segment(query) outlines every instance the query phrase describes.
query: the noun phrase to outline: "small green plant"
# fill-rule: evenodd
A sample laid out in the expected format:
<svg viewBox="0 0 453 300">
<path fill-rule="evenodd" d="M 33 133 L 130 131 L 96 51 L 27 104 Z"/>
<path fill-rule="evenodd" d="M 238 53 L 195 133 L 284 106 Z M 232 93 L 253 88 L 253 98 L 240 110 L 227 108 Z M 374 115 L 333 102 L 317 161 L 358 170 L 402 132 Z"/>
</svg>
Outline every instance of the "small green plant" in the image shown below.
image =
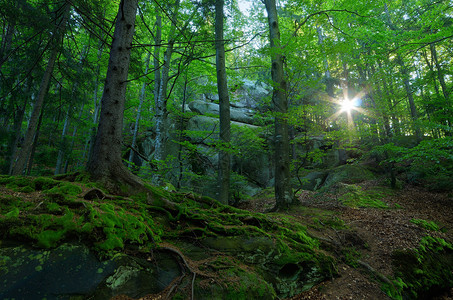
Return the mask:
<svg viewBox="0 0 453 300">
<path fill-rule="evenodd" d="M 358 263 L 357 262 L 361 257 L 361 253 L 358 251 L 353 247 L 347 247 L 342 250 L 343 258 L 345 263 L 350 266 L 356 268 L 358 267 Z"/>
</svg>

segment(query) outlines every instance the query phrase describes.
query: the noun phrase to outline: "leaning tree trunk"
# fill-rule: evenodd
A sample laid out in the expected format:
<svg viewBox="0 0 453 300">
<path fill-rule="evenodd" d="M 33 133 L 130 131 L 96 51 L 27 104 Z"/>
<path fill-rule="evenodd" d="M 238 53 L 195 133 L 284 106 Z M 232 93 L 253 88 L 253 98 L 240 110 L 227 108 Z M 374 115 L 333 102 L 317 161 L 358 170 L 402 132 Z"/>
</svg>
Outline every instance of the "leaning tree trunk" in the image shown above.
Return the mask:
<svg viewBox="0 0 453 300">
<path fill-rule="evenodd" d="M 54 44 L 44 75 L 42 79 L 39 91 L 38 96 L 34 103 L 31 118 L 30 118 L 28 127 L 22 147 L 18 153 L 13 165 L 11 175 L 21 175 L 25 168 L 31 152 L 40 114 L 49 87 L 50 81 L 59 50 L 59 44 L 64 34 L 65 27 L 69 16 L 70 4 L 65 3 L 66 8 L 62 19 L 59 24 L 56 25 L 56 31 L 53 42 Z"/>
<path fill-rule="evenodd" d="M 93 153 L 87 164 L 87 170 L 93 179 L 100 182 L 108 189 L 113 192 L 130 193 L 131 190 L 124 191 L 125 187 L 131 188 L 142 187 L 140 180 L 131 173 L 123 163 L 121 158 L 123 119 L 128 73 L 130 61 L 131 46 L 134 33 L 134 29 L 138 0 L 122 0 L 119 6 L 113 39 L 111 46 L 107 73 L 101 103 L 101 111 L 99 124 L 93 148 Z"/>
<path fill-rule="evenodd" d="M 283 57 L 281 53 L 280 36 L 277 11 L 275 0 L 265 0 L 265 4 L 268 16 L 268 20 L 269 26 L 272 64 L 271 71 L 272 75 L 272 79 L 274 83 L 272 99 L 276 116 L 275 117 L 275 132 L 274 136 L 275 150 L 274 158 L 275 162 L 275 190 L 276 204 L 275 209 L 286 208 L 293 202 L 294 196 L 292 192 L 290 183 L 291 179 L 290 174 L 290 147 L 288 131 L 288 126 L 286 116 L 288 109 L 287 92 L 287 88 L 283 70 Z"/>
</svg>

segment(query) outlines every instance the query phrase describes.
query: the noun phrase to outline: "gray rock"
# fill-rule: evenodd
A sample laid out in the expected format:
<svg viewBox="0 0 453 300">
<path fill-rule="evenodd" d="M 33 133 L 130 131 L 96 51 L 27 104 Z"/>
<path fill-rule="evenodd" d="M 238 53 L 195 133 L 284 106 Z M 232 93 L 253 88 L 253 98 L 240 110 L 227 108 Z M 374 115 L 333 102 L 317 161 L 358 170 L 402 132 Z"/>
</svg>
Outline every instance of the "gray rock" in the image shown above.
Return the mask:
<svg viewBox="0 0 453 300">
<path fill-rule="evenodd" d="M 94 291 L 101 282 L 108 276 L 114 272 L 117 263 L 110 261 L 100 262 L 85 246 L 65 244 L 55 249 L 49 250 L 41 250 L 29 249 L 22 246 L 0 248 L 0 299 L 68 299 L 73 295 L 86 295 Z"/>
<path fill-rule="evenodd" d="M 143 259 L 130 257 L 126 255 L 122 255 L 110 260 L 100 261 L 85 245 L 63 244 L 57 248 L 48 250 L 30 249 L 23 246 L 13 246 L 0 248 L 0 299 L 74 299 L 78 297 L 96 299 L 108 299 L 116 295 L 124 294 L 130 297 L 139 298 L 148 294 L 157 293 L 163 290 L 177 277 L 181 275 L 179 263 L 173 256 L 168 254 L 154 253 L 155 261 L 151 262 Z"/>
<path fill-rule="evenodd" d="M 198 113 L 202 115 L 218 117 L 219 115 L 219 105 L 217 104 L 196 100 L 189 103 L 189 107 L 191 111 Z M 253 120 L 253 115 L 249 109 L 245 108 L 238 108 L 230 107 L 230 116 L 231 120 L 244 123 L 252 124 Z"/>
<path fill-rule="evenodd" d="M 320 188 L 324 182 L 327 176 L 327 172 L 322 172 L 316 171 L 310 173 L 302 178 L 301 177 L 302 184 L 301 188 L 305 190 L 315 191 L 316 190 Z"/>
</svg>

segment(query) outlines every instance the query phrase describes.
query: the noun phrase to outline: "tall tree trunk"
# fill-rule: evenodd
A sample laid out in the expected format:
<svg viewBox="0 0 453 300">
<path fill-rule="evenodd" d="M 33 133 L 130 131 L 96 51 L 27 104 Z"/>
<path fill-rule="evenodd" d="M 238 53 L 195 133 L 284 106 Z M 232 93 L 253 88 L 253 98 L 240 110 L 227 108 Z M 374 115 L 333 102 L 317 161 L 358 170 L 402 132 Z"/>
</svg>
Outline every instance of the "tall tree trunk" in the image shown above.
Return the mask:
<svg viewBox="0 0 453 300">
<path fill-rule="evenodd" d="M 180 0 L 175 0 L 174 9 L 171 19 L 172 24 L 170 29 L 168 45 L 164 55 L 164 64 L 163 62 L 158 98 L 156 105 L 155 115 L 156 117 L 156 128 L 155 151 L 154 159 L 158 161 L 165 161 L 167 157 L 167 149 L 166 145 L 168 136 L 168 124 L 167 93 L 171 61 L 172 54 L 173 54 L 175 38 L 176 26 L 175 22 L 176 22 L 179 12 Z M 153 180 L 156 184 L 160 184 L 162 179 L 157 173 Z"/>
<path fill-rule="evenodd" d="M 217 86 L 219 98 L 220 109 L 220 142 L 224 146 L 220 148 L 228 147 L 230 140 L 230 107 L 226 73 L 224 40 L 223 27 L 224 27 L 223 23 L 224 14 L 223 10 L 224 6 L 224 0 L 216 0 L 215 5 L 216 20 L 215 23 L 215 32 L 216 62 L 217 82 Z M 219 154 L 219 165 L 218 176 L 219 186 L 220 186 L 218 199 L 221 203 L 228 204 L 229 202 L 230 174 L 230 164 L 231 160 L 229 152 L 226 150 L 221 150 Z"/>
<path fill-rule="evenodd" d="M 161 17 L 159 13 L 160 8 L 156 8 L 156 21 L 155 23 L 156 31 L 154 43 L 155 43 L 153 60 L 154 70 L 154 96 L 155 106 L 157 109 L 159 99 L 159 95 L 161 79 L 160 60 L 160 45 L 162 41 L 162 22 Z"/>
<path fill-rule="evenodd" d="M 146 82 L 143 82 L 140 92 L 139 99 L 139 105 L 137 111 L 136 120 L 134 128 L 133 136 L 132 140 L 131 149 L 128 160 L 128 167 L 131 168 L 131 163 L 134 157 L 134 153 L 136 153 L 132 150 L 135 149 L 137 137 L 139 129 L 141 114 L 141 112 L 145 96 L 146 88 Z M 151 55 L 149 51 L 145 60 L 145 74 L 149 73 L 148 72 Z"/>
<path fill-rule="evenodd" d="M 121 154 L 124 107 L 125 103 L 127 82 L 132 40 L 133 39 L 138 0 L 122 0 L 119 5 L 113 38 L 110 50 L 110 55 L 104 89 L 101 101 L 101 108 L 99 124 L 93 149 L 93 153 L 87 164 L 87 170 L 93 179 L 102 183 L 105 187 L 113 192 L 128 193 L 132 192 L 132 190 L 125 191 L 123 187 L 136 188 L 142 187 L 141 181 L 130 172 L 122 162 Z"/>
<path fill-rule="evenodd" d="M 35 135 L 39 117 L 41 113 L 41 111 L 49 86 L 51 77 L 56 59 L 59 52 L 59 46 L 64 33 L 67 21 L 69 17 L 70 5 L 65 2 L 65 11 L 62 18 L 55 28 L 55 34 L 53 38 L 53 46 L 47 66 L 43 77 L 41 83 L 38 96 L 33 106 L 33 111 L 30 119 L 29 124 L 22 147 L 18 153 L 11 173 L 17 175 L 21 174 L 26 166 L 28 158 L 32 149 L 33 141 Z"/>
<path fill-rule="evenodd" d="M 54 174 L 57 175 L 61 173 L 61 169 L 63 161 L 65 155 L 66 141 L 66 135 L 68 130 L 71 111 L 71 103 L 66 114 L 62 132 L 61 137 L 60 145 L 60 149 L 58 152 L 57 160 Z"/>
<path fill-rule="evenodd" d="M 68 150 L 67 154 L 67 158 L 64 165 L 63 173 L 67 173 L 69 163 L 71 159 L 71 155 L 74 148 L 76 134 L 78 129 L 77 125 L 75 125 L 73 131 L 71 140 L 71 144 Z M 84 103 L 82 103 L 79 114 L 78 119 L 80 123 L 82 121 L 82 117 L 84 110 Z"/>
<path fill-rule="evenodd" d="M 409 80 L 410 76 L 406 65 L 403 60 L 399 54 L 397 53 L 396 62 L 400 67 L 406 92 L 410 110 L 410 114 L 412 119 L 412 127 L 418 141 L 421 141 L 422 137 L 421 131 L 418 122 L 418 114 L 413 96 L 413 94 L 411 90 L 411 86 Z M 387 19 L 387 23 L 390 29 L 394 31 L 398 31 L 397 27 L 393 23 L 390 16 L 388 9 L 387 3 L 384 3 L 384 8 L 386 15 Z"/>
<path fill-rule="evenodd" d="M 41 111 L 38 122 L 35 134 L 33 140 L 32 148 L 31 149 L 31 154 L 30 152 L 29 157 L 27 160 L 28 164 L 27 166 L 26 175 L 30 175 L 33 165 L 34 157 L 36 150 L 38 142 L 39 135 L 43 117 L 43 112 L 45 111 Z"/>
<path fill-rule="evenodd" d="M 441 66 L 437 57 L 437 53 L 436 49 L 435 44 L 431 44 L 430 47 L 432 57 L 436 66 L 437 71 L 438 79 L 440 83 L 445 100 L 445 106 L 444 113 L 446 117 L 446 121 L 448 126 L 451 127 L 452 123 L 451 113 L 452 109 L 451 107 L 450 92 L 445 81 L 444 75 L 444 71 L 442 70 Z M 446 134 L 451 134 L 448 132 L 446 132 Z"/>
<path fill-rule="evenodd" d="M 421 141 L 422 137 L 422 135 L 419 124 L 418 123 L 418 114 L 410 84 L 409 79 L 409 74 L 408 70 L 401 57 L 398 54 L 397 58 L 397 62 L 400 66 L 401 68 L 401 72 L 403 77 L 403 81 L 407 96 L 408 101 L 409 103 L 410 113 L 412 120 L 413 124 L 412 125 L 415 135 L 418 141 Z"/>
<path fill-rule="evenodd" d="M 15 111 L 14 126 L 13 125 L 14 131 L 14 137 L 11 141 L 10 148 L 10 162 L 8 174 L 12 174 L 12 169 L 14 165 L 14 159 L 16 155 L 17 148 L 20 140 L 21 134 L 22 124 L 25 113 L 25 109 L 28 101 L 26 100 L 22 106 L 17 106 L 17 107 Z"/>
<path fill-rule="evenodd" d="M 6 62 L 10 51 L 11 50 L 12 40 L 14 34 L 16 23 L 15 19 L 14 18 L 7 24 L 6 28 L 7 26 L 5 33 L 2 38 L 2 41 L 0 49 L 0 70 L 4 62 Z"/>
<path fill-rule="evenodd" d="M 272 68 L 271 66 L 272 79 L 274 83 L 272 99 L 275 113 L 274 151 L 275 175 L 275 189 L 276 205 L 273 209 L 284 209 L 294 202 L 294 198 L 290 183 L 291 182 L 290 171 L 290 146 L 288 132 L 288 126 L 286 116 L 288 110 L 287 91 L 287 85 L 284 77 L 283 64 L 283 55 L 281 54 L 280 35 L 276 5 L 275 0 L 265 0 L 265 4 L 268 17 L 271 50 Z"/>
<path fill-rule="evenodd" d="M 319 25 L 315 28 L 317 29 L 318 39 L 318 44 L 320 45 L 322 53 L 323 53 L 324 57 L 323 61 L 324 65 L 325 73 L 326 89 L 326 93 L 327 93 L 329 97 L 334 97 L 334 88 L 333 83 L 330 72 L 329 65 L 327 58 L 327 55 L 325 54 L 324 45 L 324 37 L 322 33 L 322 29 Z"/>
</svg>

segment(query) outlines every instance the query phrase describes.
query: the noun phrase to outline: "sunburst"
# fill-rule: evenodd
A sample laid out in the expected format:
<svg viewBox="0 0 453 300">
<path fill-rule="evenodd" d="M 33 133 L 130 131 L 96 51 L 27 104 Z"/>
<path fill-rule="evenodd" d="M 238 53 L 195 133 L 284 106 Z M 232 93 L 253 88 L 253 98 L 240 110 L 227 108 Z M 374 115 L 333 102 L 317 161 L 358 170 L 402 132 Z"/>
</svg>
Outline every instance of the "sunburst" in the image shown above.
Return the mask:
<svg viewBox="0 0 453 300">
<path fill-rule="evenodd" d="M 328 121 L 335 120 L 339 118 L 341 114 L 345 113 L 347 118 L 348 128 L 352 131 L 356 130 L 355 129 L 353 118 L 353 112 L 355 111 L 359 113 L 368 114 L 366 110 L 360 107 L 362 101 L 361 99 L 365 96 L 365 92 L 361 92 L 357 94 L 353 99 L 349 99 L 347 90 L 343 91 L 344 96 L 343 99 L 331 99 L 331 102 L 339 106 L 339 109 L 331 116 L 327 119 Z"/>
</svg>

